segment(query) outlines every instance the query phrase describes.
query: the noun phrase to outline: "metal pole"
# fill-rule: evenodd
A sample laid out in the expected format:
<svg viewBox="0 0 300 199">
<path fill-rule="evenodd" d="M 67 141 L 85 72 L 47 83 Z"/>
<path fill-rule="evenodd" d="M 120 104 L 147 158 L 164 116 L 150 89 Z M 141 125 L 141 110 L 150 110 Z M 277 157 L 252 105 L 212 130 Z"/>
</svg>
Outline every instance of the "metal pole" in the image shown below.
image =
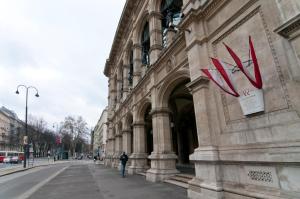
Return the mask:
<svg viewBox="0 0 300 199">
<path fill-rule="evenodd" d="M 28 123 L 27 119 L 28 115 L 28 92 L 30 88 L 35 89 L 36 93 L 35 97 L 39 97 L 38 91 L 36 87 L 30 86 L 27 87 L 27 86 L 21 84 L 17 86 L 16 94 L 19 94 L 19 90 L 18 92 L 19 87 L 24 87 L 26 90 L 26 99 L 25 116 L 25 129 L 24 144 L 23 149 L 24 147 L 24 162 L 23 167 L 26 168 L 26 161 L 29 156 L 29 150 L 28 145 L 29 147 L 28 140 L 29 140 L 28 137 Z"/>
<path fill-rule="evenodd" d="M 28 87 L 26 87 L 26 101 L 25 116 L 25 136 L 28 136 L 28 125 L 27 121 L 28 105 Z M 28 143 L 26 144 L 24 144 L 24 162 L 23 167 L 26 168 L 26 164 L 28 149 Z"/>
</svg>

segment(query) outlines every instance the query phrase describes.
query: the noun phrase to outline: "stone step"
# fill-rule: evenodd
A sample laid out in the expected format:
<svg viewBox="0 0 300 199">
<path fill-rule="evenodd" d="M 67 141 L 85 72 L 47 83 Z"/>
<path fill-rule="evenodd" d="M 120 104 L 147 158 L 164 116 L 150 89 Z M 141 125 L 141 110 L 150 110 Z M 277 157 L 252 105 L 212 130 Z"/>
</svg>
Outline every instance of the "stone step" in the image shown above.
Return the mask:
<svg viewBox="0 0 300 199">
<path fill-rule="evenodd" d="M 196 176 L 194 175 L 181 173 L 179 174 L 174 175 L 176 176 L 180 176 L 178 177 L 186 178 L 190 180 L 194 178 Z"/>
<path fill-rule="evenodd" d="M 188 187 L 188 183 L 181 182 L 176 180 L 168 179 L 169 180 L 164 180 L 165 183 L 167 183 L 182 187 L 187 189 Z"/>
<path fill-rule="evenodd" d="M 182 177 L 178 176 L 173 176 L 168 179 L 171 180 L 172 180 L 184 183 L 188 183 L 188 181 L 192 180 L 189 178 Z"/>
<path fill-rule="evenodd" d="M 188 181 L 192 180 L 194 176 L 189 174 L 177 174 L 173 176 L 168 179 L 164 180 L 164 182 L 176 185 L 184 188 L 188 188 Z"/>
<path fill-rule="evenodd" d="M 139 175 L 146 176 L 146 172 L 138 172 L 137 174 Z"/>
</svg>

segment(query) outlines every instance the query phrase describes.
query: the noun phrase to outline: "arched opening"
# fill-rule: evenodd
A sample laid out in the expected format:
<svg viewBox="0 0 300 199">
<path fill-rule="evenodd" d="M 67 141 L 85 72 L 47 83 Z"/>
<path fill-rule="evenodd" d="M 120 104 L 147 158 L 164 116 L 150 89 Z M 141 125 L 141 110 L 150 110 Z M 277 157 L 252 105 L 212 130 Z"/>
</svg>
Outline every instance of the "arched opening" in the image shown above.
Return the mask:
<svg viewBox="0 0 300 199">
<path fill-rule="evenodd" d="M 152 118 L 150 114 L 151 109 L 151 105 L 148 105 L 148 106 L 145 112 L 145 116 L 144 118 L 145 124 L 146 140 L 146 151 L 149 156 L 153 150 L 153 135 L 152 122 Z"/>
<path fill-rule="evenodd" d="M 160 9 L 162 16 L 162 40 L 163 47 L 166 47 L 167 37 L 167 32 L 168 28 L 170 28 L 175 29 L 175 28 L 179 23 L 181 20 L 182 16 L 181 9 L 183 4 L 182 0 L 162 0 Z"/>
<path fill-rule="evenodd" d="M 124 74 L 123 67 L 123 63 L 121 63 L 119 67 L 118 76 L 119 76 L 118 79 L 118 83 L 120 84 L 119 87 L 120 88 L 119 95 L 119 99 L 121 100 L 123 96 L 124 86 L 123 76 Z"/>
<path fill-rule="evenodd" d="M 133 51 L 134 50 L 130 49 L 129 56 L 129 65 L 128 84 L 130 88 L 132 87 L 133 83 Z"/>
<path fill-rule="evenodd" d="M 148 66 L 150 62 L 150 58 L 149 54 L 150 48 L 150 37 L 149 28 L 149 24 L 150 23 L 146 22 L 143 29 L 141 38 L 142 54 L 142 64 Z"/>
<path fill-rule="evenodd" d="M 120 156 L 123 151 L 123 147 L 122 136 L 121 137 L 122 133 L 122 122 L 119 122 L 118 127 L 118 136 L 119 134 L 118 138 L 118 140 L 119 138 L 118 143 L 119 144 L 118 149 L 119 154 Z"/>
<path fill-rule="evenodd" d="M 177 163 L 177 169 L 182 172 L 189 173 L 194 173 L 194 164 L 191 163 L 189 159 L 189 155 L 193 153 L 194 149 L 198 147 L 197 131 L 196 124 L 194 109 L 193 97 L 189 92 L 187 87 L 185 85 L 190 81 L 187 79 L 178 84 L 172 91 L 169 97 L 169 107 L 172 111 L 171 122 L 172 135 L 173 151 L 177 154 L 178 158 Z"/>
<path fill-rule="evenodd" d="M 117 97 L 118 93 L 117 86 L 117 75 L 115 75 L 113 81 L 114 85 L 113 86 L 113 93 L 114 91 L 113 100 L 113 106 L 115 106 L 117 102 Z"/>
<path fill-rule="evenodd" d="M 130 114 L 127 116 L 127 120 L 128 130 L 130 131 L 129 135 L 130 133 L 130 142 L 129 151 L 126 152 L 130 155 L 132 152 L 133 154 L 133 140 L 134 142 L 133 135 L 133 118 L 132 114 Z"/>
</svg>

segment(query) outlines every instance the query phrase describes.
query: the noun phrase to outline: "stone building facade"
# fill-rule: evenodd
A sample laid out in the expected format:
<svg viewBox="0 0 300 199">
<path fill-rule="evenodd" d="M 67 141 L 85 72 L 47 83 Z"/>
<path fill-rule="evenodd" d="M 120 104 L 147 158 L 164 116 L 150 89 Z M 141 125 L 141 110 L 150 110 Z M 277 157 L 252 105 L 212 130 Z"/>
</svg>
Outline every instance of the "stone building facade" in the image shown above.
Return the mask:
<svg viewBox="0 0 300 199">
<path fill-rule="evenodd" d="M 24 124 L 17 116 L 14 112 L 10 110 L 3 106 L 0 109 L 0 150 L 18 150 L 22 149 L 22 148 L 19 143 L 15 143 L 15 141 L 13 138 L 22 132 L 24 128 Z"/>
<path fill-rule="evenodd" d="M 109 79 L 108 133 L 106 165 L 116 168 L 119 163 L 118 158 L 122 150 L 130 155 L 129 173 L 145 172 L 147 180 L 155 182 L 164 180 L 180 172 L 184 172 L 184 168 L 194 168 L 195 176 L 188 184 L 188 198 L 214 199 L 219 198 L 248 198 L 300 198 L 300 91 L 300 36 L 300 1 L 296 0 L 159 0 L 127 0 L 115 35 L 110 54 L 105 66 L 104 73 Z M 212 68 L 210 57 L 217 57 L 229 63 L 235 63 L 222 43 L 228 44 L 244 61 L 249 55 L 248 37 L 251 35 L 262 75 L 264 111 L 244 116 L 237 98 L 227 94 L 221 90 L 200 71 L 204 68 Z M 245 85 L 247 81 L 241 75 L 241 71 L 237 71 L 237 85 Z"/>
<path fill-rule="evenodd" d="M 102 159 L 105 155 L 106 150 L 107 132 L 107 106 L 102 112 L 102 113 L 94 129 L 93 142 L 93 154 L 96 155 L 99 151 L 100 158 Z"/>
</svg>

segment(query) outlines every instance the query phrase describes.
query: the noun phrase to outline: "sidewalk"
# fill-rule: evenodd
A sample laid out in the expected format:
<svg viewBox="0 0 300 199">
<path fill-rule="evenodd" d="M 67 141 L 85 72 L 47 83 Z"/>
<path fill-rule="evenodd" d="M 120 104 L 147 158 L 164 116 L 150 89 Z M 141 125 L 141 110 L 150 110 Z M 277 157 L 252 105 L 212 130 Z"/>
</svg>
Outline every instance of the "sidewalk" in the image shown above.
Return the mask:
<svg viewBox="0 0 300 199">
<path fill-rule="evenodd" d="M 146 181 L 145 177 L 140 175 L 128 175 L 124 178 L 121 177 L 119 171 L 115 169 L 108 168 L 102 165 L 97 165 L 89 165 L 89 169 L 93 176 L 95 182 L 100 189 L 101 196 L 105 199 L 111 198 L 118 199 L 164 199 L 168 198 L 177 199 L 187 199 L 187 193 L 186 189 L 173 185 L 165 183 L 154 183 Z"/>
<path fill-rule="evenodd" d="M 26 168 L 23 168 L 23 163 L 22 163 L 18 165 L 10 166 L 3 168 L 0 169 L 0 177 L 3 176 L 8 175 L 13 173 L 25 171 L 30 169 L 42 166 L 46 166 L 61 163 L 65 163 L 70 161 L 66 160 L 60 161 L 56 161 L 50 160 L 48 163 L 48 160 L 43 161 L 37 160 L 38 161 L 34 162 L 33 166 L 30 165 L 29 167 L 28 164 Z"/>
</svg>

